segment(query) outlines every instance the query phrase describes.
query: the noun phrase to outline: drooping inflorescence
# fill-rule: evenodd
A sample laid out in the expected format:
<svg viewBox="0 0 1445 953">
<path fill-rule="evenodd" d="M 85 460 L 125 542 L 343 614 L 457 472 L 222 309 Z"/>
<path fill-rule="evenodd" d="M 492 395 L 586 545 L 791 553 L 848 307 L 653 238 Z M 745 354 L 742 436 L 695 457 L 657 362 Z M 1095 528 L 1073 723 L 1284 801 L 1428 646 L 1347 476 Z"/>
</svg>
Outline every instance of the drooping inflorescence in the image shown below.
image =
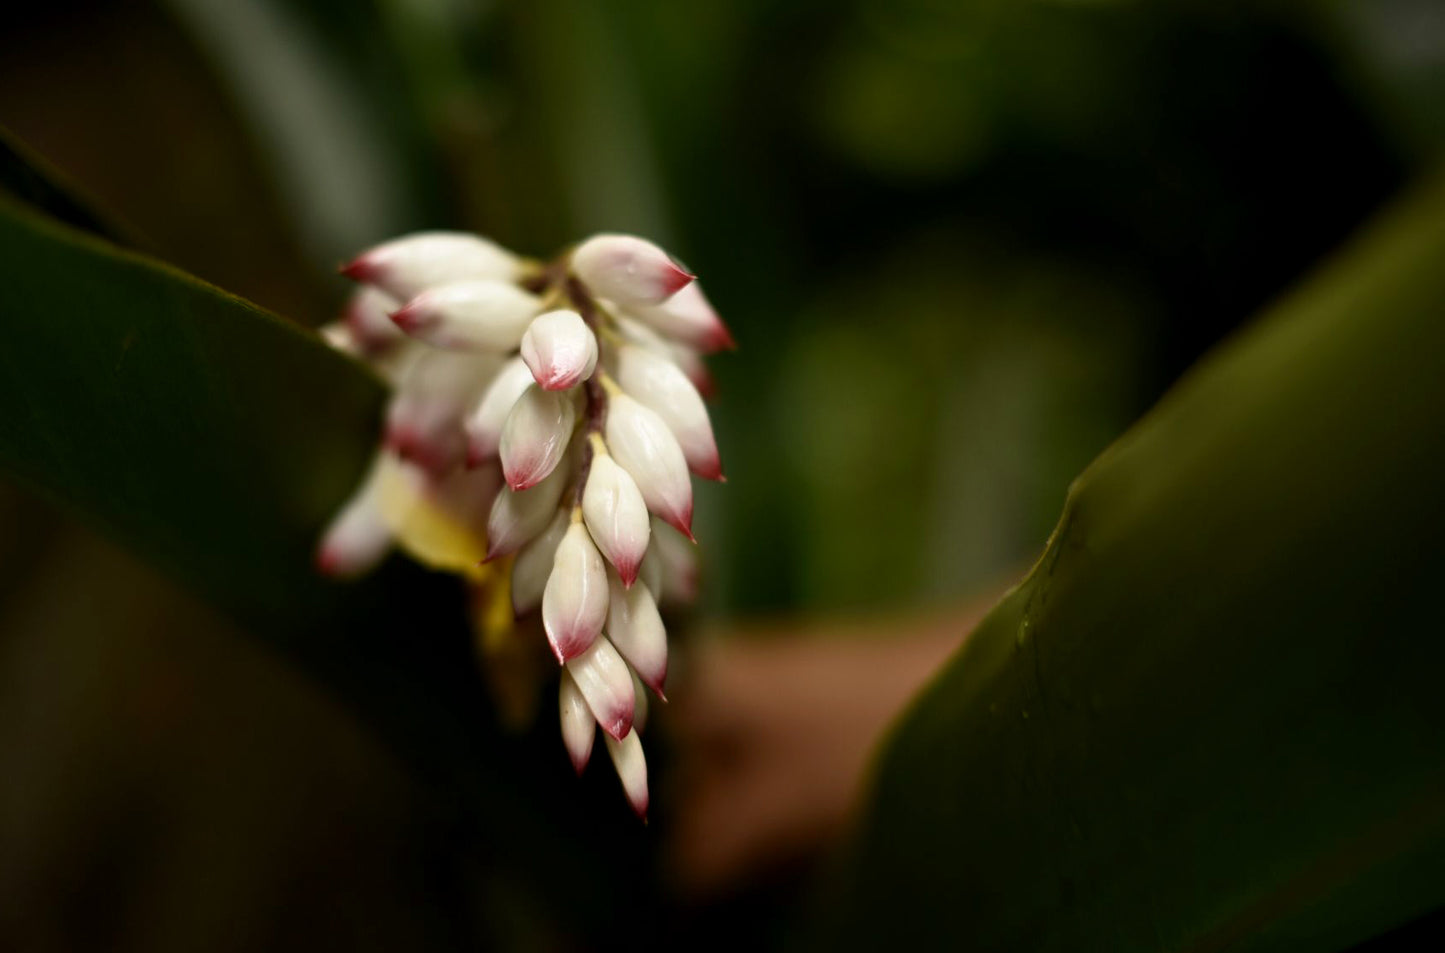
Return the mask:
<svg viewBox="0 0 1445 953">
<path fill-rule="evenodd" d="M 329 343 L 366 361 L 394 385 L 381 448 L 360 487 L 332 521 L 318 548 L 318 566 L 334 576 L 355 576 L 374 566 L 394 544 L 428 565 L 465 575 L 479 595 L 476 615 L 484 646 L 499 644 L 517 623 L 537 617 L 560 670 L 559 708 L 563 741 L 579 773 L 589 760 L 598 725 L 633 809 L 645 816 L 648 802 L 646 764 L 638 735 L 647 690 L 662 696 L 667 669 L 667 639 L 658 602 L 687 602 L 695 595 L 691 475 L 723 480 L 718 452 L 702 397 L 711 387 L 701 355 L 733 345 L 729 334 L 689 272 L 651 242 L 627 235 L 598 234 L 547 264 L 520 257 L 477 235 L 428 231 L 371 248 L 341 270 L 360 284 L 341 321 L 322 329 Z"/>
</svg>

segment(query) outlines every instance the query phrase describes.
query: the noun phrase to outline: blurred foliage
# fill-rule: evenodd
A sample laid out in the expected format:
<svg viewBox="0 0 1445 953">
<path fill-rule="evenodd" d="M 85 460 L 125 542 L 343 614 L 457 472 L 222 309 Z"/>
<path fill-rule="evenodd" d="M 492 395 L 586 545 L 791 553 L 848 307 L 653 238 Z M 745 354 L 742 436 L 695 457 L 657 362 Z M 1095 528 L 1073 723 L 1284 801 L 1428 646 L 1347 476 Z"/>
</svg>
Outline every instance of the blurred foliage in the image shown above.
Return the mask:
<svg viewBox="0 0 1445 953">
<path fill-rule="evenodd" d="M 1249 330 L 1204 362 L 1075 481 L 1058 528 L 1030 576 L 994 610 L 903 720 L 885 748 L 872 804 L 825 915 L 832 930 L 818 946 L 931 943 L 1026 950 L 1329 950 L 1363 940 L 1445 903 L 1445 705 L 1434 683 L 1443 658 L 1435 618 L 1445 461 L 1437 423 L 1445 392 L 1437 358 L 1445 344 L 1445 174 L 1437 176 Z"/>
<path fill-rule="evenodd" d="M 1272 0 L 1268 3 L 1104 0 L 790 0 L 608 0 L 248 0 L 60 0 L 15 11 L 0 34 L 0 121 L 98 198 L 65 211 L 63 183 L 9 189 L 83 229 L 102 223 L 159 257 L 310 328 L 330 319 L 345 289 L 330 267 L 358 247 L 407 227 L 463 226 L 542 255 L 594 228 L 632 229 L 657 237 L 698 268 L 743 347 L 713 362 L 721 387 L 714 418 L 731 483 L 699 488 L 698 530 L 708 562 L 704 612 L 830 611 L 948 601 L 1016 570 L 1042 545 L 1072 477 L 1206 349 L 1289 287 L 1440 153 L 1445 25 L 1431 0 Z M 653 916 L 659 943 L 706 915 L 661 905 L 650 852 L 667 827 L 665 807 L 645 839 L 620 826 L 607 778 L 570 783 L 549 727 L 532 738 L 495 738 L 451 590 L 399 564 L 354 591 L 314 583 L 303 561 L 314 530 L 360 465 L 381 394 L 375 385 L 254 309 L 6 206 L 4 231 L 16 248 L 45 248 L 49 267 L 15 257 L 4 320 L 40 322 L 0 356 L 12 413 L 0 433 L 26 440 L 5 471 L 55 497 L 54 464 L 93 525 L 136 546 L 245 625 L 179 613 L 175 634 L 203 645 L 191 667 L 116 669 L 83 690 L 105 696 L 104 679 L 183 679 L 257 697 L 299 698 L 302 690 L 260 664 L 237 663 L 250 636 L 300 659 L 349 705 L 330 722 L 296 700 L 297 726 L 320 748 L 364 724 L 433 784 L 376 809 L 441 797 L 440 842 L 452 837 L 476 866 L 439 875 L 448 910 L 480 908 L 483 924 L 453 921 L 431 937 L 439 945 L 470 946 L 476 937 L 525 949 L 563 936 L 619 941 L 635 917 Z M 148 615 L 99 639 L 85 616 L 56 607 L 4 628 L 20 659 L 36 639 L 62 644 L 49 668 L 58 685 L 75 685 L 63 661 L 119 644 L 166 646 Z M 58 540 L 47 567 L 87 535 L 13 487 L 4 517 L 14 539 Z M 576 843 L 621 865 L 598 889 L 548 895 L 549 863 Z M 305 757 L 274 767 L 260 748 L 226 754 L 241 772 L 292 770 L 343 802 L 352 793 Z M 126 378 L 124 321 L 158 329 L 148 375 Z M 61 783 L 16 753 L 0 772 L 37 779 L 16 804 L 42 803 Z M 177 319 L 241 337 L 244 348 L 169 338 Z M 719 942 L 767 931 L 746 910 L 708 925 Z M 63 322 L 41 283 L 48 274 L 94 326 Z M 26 564 L 25 543 L 13 542 L 0 564 Z M 93 266 L 120 285 L 75 278 Z M 51 730 L 36 721 L 23 754 Z M 357 756 L 382 776 L 384 754 Z M 346 850 L 373 850 L 356 831 Z M 248 714 L 256 733 L 280 729 Z"/>
</svg>

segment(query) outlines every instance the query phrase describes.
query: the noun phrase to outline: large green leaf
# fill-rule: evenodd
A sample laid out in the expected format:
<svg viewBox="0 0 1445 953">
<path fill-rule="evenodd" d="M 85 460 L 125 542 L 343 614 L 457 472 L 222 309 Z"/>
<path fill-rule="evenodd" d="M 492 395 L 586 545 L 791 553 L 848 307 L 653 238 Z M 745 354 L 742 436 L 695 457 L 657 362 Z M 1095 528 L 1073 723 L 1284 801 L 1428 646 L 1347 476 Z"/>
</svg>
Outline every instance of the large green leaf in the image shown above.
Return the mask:
<svg viewBox="0 0 1445 953">
<path fill-rule="evenodd" d="M 1209 358 L 1075 482 L 1058 528 L 1034 571 L 989 616 L 905 717 L 884 750 L 870 806 L 840 874 L 824 937 L 868 949 L 920 940 L 977 950 L 1331 950 L 1347 946 L 1445 902 L 1445 648 L 1440 620 L 1445 528 L 1445 177 L 1435 177 L 1249 331 Z"/>
<path fill-rule="evenodd" d="M 316 535 L 364 471 L 375 441 L 385 388 L 365 368 L 327 349 L 316 336 L 184 274 L 0 197 L 0 407 L 0 471 L 65 507 L 170 572 L 290 657 L 341 698 L 437 791 L 477 848 L 539 890 L 554 891 L 557 910 L 575 915 L 637 909 L 649 896 L 634 882 L 645 844 L 617 798 L 594 797 L 564 782 L 571 773 L 550 724 L 541 738 L 508 736 L 498 728 L 481 683 L 464 614 L 465 596 L 455 578 L 429 574 L 397 558 L 360 585 L 337 584 L 320 579 L 310 564 Z M 554 890 L 563 869 L 586 891 Z"/>
</svg>

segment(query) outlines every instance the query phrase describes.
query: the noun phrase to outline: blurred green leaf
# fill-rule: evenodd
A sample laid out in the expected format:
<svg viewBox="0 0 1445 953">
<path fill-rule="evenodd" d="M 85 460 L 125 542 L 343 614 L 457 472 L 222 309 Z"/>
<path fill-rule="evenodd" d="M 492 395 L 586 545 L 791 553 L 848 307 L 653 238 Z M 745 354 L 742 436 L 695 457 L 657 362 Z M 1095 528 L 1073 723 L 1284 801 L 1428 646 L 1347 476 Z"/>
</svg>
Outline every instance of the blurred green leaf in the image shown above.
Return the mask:
<svg viewBox="0 0 1445 953">
<path fill-rule="evenodd" d="M 1445 404 L 1445 176 L 1437 176 L 1254 327 L 1201 366 L 1076 480 L 1059 527 L 1034 571 L 983 623 L 902 722 L 884 751 L 870 808 L 840 874 L 823 937 L 862 948 L 929 944 L 986 950 L 1332 950 L 1348 946 L 1445 902 L 1445 697 L 1438 685 L 1445 658 L 1438 613 L 1445 521 L 1445 448 L 1439 419 Z"/>
<path fill-rule="evenodd" d="M 50 168 L 7 130 L 0 126 L 0 193 L 35 207 L 72 226 L 92 232 L 118 243 L 134 244 L 121 228 L 96 208 L 90 200 L 81 196 L 58 172 Z"/>
<path fill-rule="evenodd" d="M 360 365 L 327 349 L 318 337 L 187 275 L 0 198 L 0 312 L 6 344 L 0 351 L 0 471 L 56 502 L 173 574 L 289 657 L 343 700 L 435 790 L 462 832 L 470 831 L 483 857 L 517 875 L 558 912 L 577 919 L 644 905 L 651 894 L 636 885 L 647 845 L 619 801 L 577 790 L 560 746 L 500 732 L 478 675 L 460 583 L 394 559 L 362 584 L 344 585 L 320 579 L 311 566 L 313 543 L 332 511 L 347 497 L 371 456 L 385 393 L 382 384 Z M 563 867 L 591 885 L 576 895 L 554 891 L 554 879 Z"/>
</svg>

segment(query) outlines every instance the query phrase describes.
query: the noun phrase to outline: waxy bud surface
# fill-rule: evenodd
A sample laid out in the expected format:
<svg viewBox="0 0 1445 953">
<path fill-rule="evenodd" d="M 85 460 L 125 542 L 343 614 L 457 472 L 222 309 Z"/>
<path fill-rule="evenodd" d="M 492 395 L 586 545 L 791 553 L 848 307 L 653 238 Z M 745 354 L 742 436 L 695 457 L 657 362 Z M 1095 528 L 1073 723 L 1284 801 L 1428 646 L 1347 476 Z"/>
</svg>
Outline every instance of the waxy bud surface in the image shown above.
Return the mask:
<svg viewBox="0 0 1445 953">
<path fill-rule="evenodd" d="M 691 539 L 692 491 L 686 462 L 679 444 L 661 417 L 625 393 L 611 394 L 605 430 L 608 448 L 617 462 L 633 477 L 649 509 Z"/>
<path fill-rule="evenodd" d="M 509 486 L 515 490 L 527 489 L 545 479 L 560 462 L 571 438 L 576 418 L 576 404 L 571 393 L 544 390 L 533 384 L 526 388 L 511 409 L 503 428 L 499 448 L 504 475 Z"/>
<path fill-rule="evenodd" d="M 573 387 L 593 374 L 598 358 L 598 345 L 593 333 L 576 311 L 558 310 L 540 315 L 531 321 L 521 340 L 520 352 L 538 385 L 547 390 L 561 390 Z"/>
<path fill-rule="evenodd" d="M 601 440 L 595 440 L 596 447 L 582 498 L 582 508 L 586 525 L 599 550 L 617 570 L 624 584 L 630 586 L 635 579 L 646 552 L 650 535 L 650 520 L 644 499 L 634 480 L 601 446 Z"/>
<path fill-rule="evenodd" d="M 660 416 L 678 441 L 689 469 L 707 479 L 722 479 L 722 468 L 711 424 L 701 396 L 678 364 L 637 344 L 619 348 L 617 381 L 624 391 Z"/>
<path fill-rule="evenodd" d="M 522 264 L 519 258 L 488 239 L 468 233 L 433 231 L 414 233 L 385 243 L 369 250 L 341 268 L 342 274 L 360 282 L 375 286 L 398 299 L 408 300 L 429 287 L 471 279 L 515 280 L 519 276 Z"/>
<path fill-rule="evenodd" d="M 552 570 L 545 587 L 542 604 L 543 625 L 553 651 L 560 663 L 586 652 L 598 637 L 606 621 L 609 592 L 604 561 L 581 520 L 574 512 L 571 522 L 555 552 Z"/>
<path fill-rule="evenodd" d="M 661 304 L 694 280 L 694 276 L 677 264 L 660 248 L 652 243 L 634 236 L 615 234 L 601 234 L 588 239 L 575 249 L 571 257 L 571 270 L 595 296 L 611 300 L 623 306 L 644 306 Z"/>
<path fill-rule="evenodd" d="M 518 346 L 541 304 L 537 297 L 510 283 L 491 280 L 477 280 L 443 285 L 419 293 L 391 315 L 393 323 L 409 336 L 442 349 L 508 351 Z"/>
</svg>

